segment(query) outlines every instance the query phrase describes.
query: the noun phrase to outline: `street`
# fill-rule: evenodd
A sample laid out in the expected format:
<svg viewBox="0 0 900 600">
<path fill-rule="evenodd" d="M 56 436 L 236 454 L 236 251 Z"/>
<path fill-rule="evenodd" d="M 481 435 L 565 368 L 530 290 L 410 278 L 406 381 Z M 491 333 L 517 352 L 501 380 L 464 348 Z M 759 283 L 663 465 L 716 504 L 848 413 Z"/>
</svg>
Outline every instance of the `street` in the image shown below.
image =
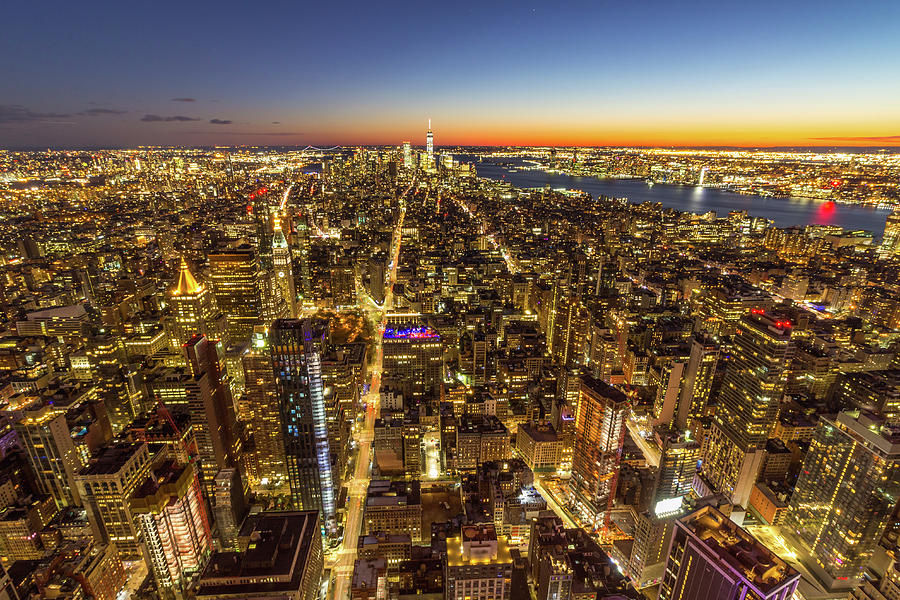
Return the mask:
<svg viewBox="0 0 900 600">
<path fill-rule="evenodd" d="M 358 538 L 362 531 L 366 495 L 370 479 L 375 420 L 378 414 L 383 354 L 381 335 L 387 321 L 387 312 L 392 305 L 394 284 L 396 280 L 405 211 L 403 200 L 415 185 L 415 179 L 400 197 L 401 211 L 392 239 L 392 266 L 386 285 L 384 304 L 379 308 L 362 289 L 360 278 L 356 278 L 358 295 L 369 318 L 380 319 L 373 342 L 376 359 L 372 367 L 372 379 L 368 394 L 364 398 L 366 416 L 363 427 L 357 431 L 354 437 L 359 449 L 353 478 L 348 487 L 347 506 L 343 540 L 332 565 L 334 581 L 331 596 L 334 600 L 344 600 L 348 597 L 357 551 Z"/>
</svg>

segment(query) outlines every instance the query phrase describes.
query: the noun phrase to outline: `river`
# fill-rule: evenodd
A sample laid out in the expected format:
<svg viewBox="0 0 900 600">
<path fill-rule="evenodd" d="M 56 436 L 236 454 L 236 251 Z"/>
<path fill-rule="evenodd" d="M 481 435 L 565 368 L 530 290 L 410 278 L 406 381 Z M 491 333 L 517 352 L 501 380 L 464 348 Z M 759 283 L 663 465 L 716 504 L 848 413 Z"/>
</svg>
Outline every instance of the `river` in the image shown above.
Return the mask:
<svg viewBox="0 0 900 600">
<path fill-rule="evenodd" d="M 776 198 L 742 194 L 722 189 L 680 185 L 656 184 L 651 187 L 644 180 L 608 179 L 554 174 L 539 170 L 510 170 L 515 168 L 499 162 L 526 164 L 524 159 L 493 159 L 486 157 L 480 163 L 474 156 L 457 156 L 461 160 L 474 163 L 479 176 L 508 182 L 519 188 L 536 188 L 545 187 L 581 190 L 595 196 L 626 198 L 632 203 L 659 202 L 665 207 L 698 214 L 714 211 L 719 217 L 726 217 L 730 211 L 745 210 L 751 215 L 771 219 L 777 227 L 805 226 L 811 224 L 836 225 L 848 230 L 870 230 L 877 239 L 882 236 L 887 218 L 892 210 L 861 205 L 846 204 L 803 198 Z"/>
</svg>

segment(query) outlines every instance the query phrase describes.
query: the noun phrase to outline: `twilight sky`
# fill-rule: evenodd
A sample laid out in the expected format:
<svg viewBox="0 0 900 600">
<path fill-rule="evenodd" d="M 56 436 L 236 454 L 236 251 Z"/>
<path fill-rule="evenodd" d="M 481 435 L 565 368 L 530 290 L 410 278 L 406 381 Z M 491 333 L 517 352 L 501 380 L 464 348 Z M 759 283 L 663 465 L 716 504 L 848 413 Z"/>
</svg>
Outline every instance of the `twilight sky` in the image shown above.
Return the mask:
<svg viewBox="0 0 900 600">
<path fill-rule="evenodd" d="M 670 1 L 664 0 L 543 2 L 497 0 L 430 2 L 331 0 L 322 2 L 162 1 L 148 3 L 50 1 L 7 3 L 0 40 L 0 148 L 31 147 L 123 146 L 143 144 L 398 144 L 405 139 L 423 145 L 427 118 L 432 117 L 436 144 L 667 145 L 900 145 L 900 2 L 893 0 Z"/>
</svg>

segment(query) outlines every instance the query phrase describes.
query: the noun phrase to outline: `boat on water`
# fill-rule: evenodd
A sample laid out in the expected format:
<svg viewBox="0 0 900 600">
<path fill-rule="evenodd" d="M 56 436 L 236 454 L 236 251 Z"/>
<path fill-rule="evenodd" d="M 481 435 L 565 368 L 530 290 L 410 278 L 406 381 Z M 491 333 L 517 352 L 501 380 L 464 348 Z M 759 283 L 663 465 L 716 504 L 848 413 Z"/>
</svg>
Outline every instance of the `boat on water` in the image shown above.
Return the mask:
<svg viewBox="0 0 900 600">
<path fill-rule="evenodd" d="M 648 187 L 652 187 L 654 186 L 654 182 L 649 180 L 647 181 Z"/>
</svg>

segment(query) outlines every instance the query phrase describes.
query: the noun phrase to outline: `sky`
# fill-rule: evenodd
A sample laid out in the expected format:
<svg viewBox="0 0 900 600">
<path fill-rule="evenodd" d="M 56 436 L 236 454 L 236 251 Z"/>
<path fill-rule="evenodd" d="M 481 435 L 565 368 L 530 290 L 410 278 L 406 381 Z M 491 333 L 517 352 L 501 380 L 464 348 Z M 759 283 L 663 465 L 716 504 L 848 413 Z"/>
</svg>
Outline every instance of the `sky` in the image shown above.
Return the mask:
<svg viewBox="0 0 900 600">
<path fill-rule="evenodd" d="M 889 0 L 855 2 L 784 0 L 530 2 L 499 0 L 428 2 L 331 0 L 325 2 L 163 1 L 151 2 L 10 2 L 2 11 L 4 26 L 0 41 L 0 148 L 128 147 L 138 145 L 306 145 L 423 143 L 428 118 L 432 119 L 436 145 L 823 146 L 900 146 L 900 2 Z"/>
</svg>

